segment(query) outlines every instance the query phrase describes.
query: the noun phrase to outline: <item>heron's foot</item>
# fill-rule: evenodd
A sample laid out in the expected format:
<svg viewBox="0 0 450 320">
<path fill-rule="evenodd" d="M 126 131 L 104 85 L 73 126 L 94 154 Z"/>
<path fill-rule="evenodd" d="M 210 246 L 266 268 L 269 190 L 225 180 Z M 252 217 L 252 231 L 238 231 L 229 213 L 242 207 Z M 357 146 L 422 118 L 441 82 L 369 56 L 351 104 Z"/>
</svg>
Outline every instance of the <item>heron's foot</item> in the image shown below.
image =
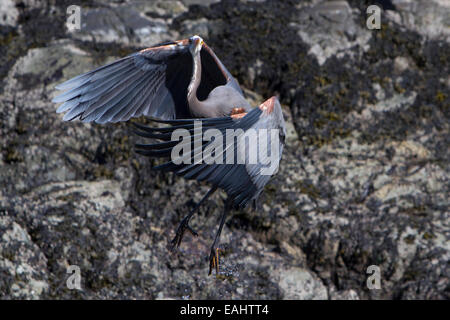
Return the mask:
<svg viewBox="0 0 450 320">
<path fill-rule="evenodd" d="M 170 248 L 172 251 L 179 247 L 183 238 L 185 231 L 187 230 L 194 236 L 198 236 L 198 233 L 189 226 L 189 220 L 186 216 L 180 223 L 177 229 L 176 234 L 174 238 L 171 242 Z"/>
<path fill-rule="evenodd" d="M 213 246 L 211 249 L 209 260 L 210 260 L 210 264 L 208 276 L 209 274 L 210 276 L 214 267 L 216 271 L 216 275 L 220 274 L 219 273 L 219 248 Z"/>
</svg>

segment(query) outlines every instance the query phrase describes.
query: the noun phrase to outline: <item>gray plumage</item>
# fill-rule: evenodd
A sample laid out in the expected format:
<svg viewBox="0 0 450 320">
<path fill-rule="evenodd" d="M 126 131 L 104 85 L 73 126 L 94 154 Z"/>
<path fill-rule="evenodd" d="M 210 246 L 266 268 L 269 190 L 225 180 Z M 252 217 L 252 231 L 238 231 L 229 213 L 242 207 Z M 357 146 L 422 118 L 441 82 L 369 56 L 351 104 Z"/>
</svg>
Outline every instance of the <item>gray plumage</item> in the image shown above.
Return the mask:
<svg viewBox="0 0 450 320">
<path fill-rule="evenodd" d="M 136 133 L 142 137 L 158 139 L 163 142 L 136 145 L 136 151 L 141 154 L 154 157 L 170 157 L 173 148 L 179 141 L 171 141 L 172 131 L 183 128 L 193 133 L 195 121 L 202 121 L 203 131 L 216 128 L 226 141 L 227 129 L 239 129 L 242 133 L 236 140 L 243 139 L 243 135 L 251 131 L 277 129 L 279 133 L 279 156 L 276 160 L 275 169 L 278 169 L 284 144 L 285 125 L 280 105 L 277 98 L 273 97 L 256 108 L 251 108 L 237 82 L 210 48 L 197 35 L 188 39 L 165 43 L 154 47 L 148 48 L 71 79 L 55 87 L 66 91 L 54 98 L 53 102 L 62 103 L 56 111 L 64 114 L 63 120 L 68 121 L 78 119 L 84 122 L 103 123 L 125 121 L 135 117 L 146 116 L 154 121 L 164 123 L 169 126 L 155 128 L 138 125 Z M 226 215 L 232 207 L 245 207 L 248 203 L 257 199 L 272 175 L 263 174 L 264 164 L 247 162 L 249 155 L 259 152 L 257 145 L 265 152 L 270 149 L 271 137 L 266 144 L 237 144 L 234 151 L 246 154 L 245 163 L 218 163 L 210 164 L 202 163 L 176 164 L 171 160 L 155 168 L 157 170 L 170 171 L 185 178 L 209 182 L 212 186 L 210 191 L 182 221 L 172 242 L 174 248 L 180 245 L 185 229 L 197 234 L 189 227 L 189 220 L 201 204 L 218 188 L 222 188 L 229 195 L 218 231 L 210 253 L 210 274 L 213 267 L 218 271 L 218 258 L 217 245 Z M 193 149 L 189 156 L 193 159 L 198 152 L 203 152 L 211 142 L 202 141 L 200 149 Z M 225 158 L 225 152 L 220 156 Z"/>
</svg>

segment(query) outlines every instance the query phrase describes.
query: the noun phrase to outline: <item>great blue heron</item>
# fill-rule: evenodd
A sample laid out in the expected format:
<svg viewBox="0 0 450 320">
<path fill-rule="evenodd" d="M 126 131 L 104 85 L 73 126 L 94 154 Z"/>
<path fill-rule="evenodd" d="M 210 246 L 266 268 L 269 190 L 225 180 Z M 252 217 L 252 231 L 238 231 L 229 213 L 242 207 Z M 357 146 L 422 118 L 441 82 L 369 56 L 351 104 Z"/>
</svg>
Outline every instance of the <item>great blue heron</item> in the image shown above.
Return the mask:
<svg viewBox="0 0 450 320">
<path fill-rule="evenodd" d="M 137 134 L 144 137 L 163 140 L 163 142 L 151 144 L 136 144 L 137 152 L 148 156 L 165 157 L 170 155 L 178 141 L 170 140 L 175 129 L 184 129 L 195 135 L 195 124 L 201 121 L 203 134 L 207 129 L 214 129 L 225 137 L 229 129 L 240 130 L 237 140 L 251 130 L 272 129 L 277 130 L 278 136 L 276 140 L 279 152 L 274 169 L 278 168 L 284 144 L 285 125 L 280 105 L 276 97 L 272 97 L 256 108 L 251 108 L 236 80 L 228 71 L 214 53 L 198 35 L 188 39 L 164 43 L 157 46 L 145 49 L 71 79 L 57 86 L 58 90 L 68 90 L 54 98 L 53 102 L 64 102 L 58 107 L 57 113 L 66 112 L 63 120 L 79 119 L 84 122 L 94 122 L 101 123 L 126 121 L 133 117 L 146 116 L 157 122 L 166 124 L 170 126 L 153 128 L 137 125 Z M 249 155 L 259 152 L 255 144 L 245 144 L 245 163 L 228 162 L 218 163 L 174 163 L 173 159 L 152 169 L 170 171 L 189 179 L 211 182 L 212 187 L 189 214 L 182 220 L 171 243 L 173 248 L 178 248 L 187 229 L 194 235 L 198 235 L 189 225 L 189 221 L 204 201 L 219 188 L 224 189 L 228 196 L 217 233 L 211 247 L 209 275 L 214 267 L 219 272 L 218 242 L 227 214 L 233 208 L 241 208 L 257 198 L 270 178 L 271 174 L 262 174 L 264 164 L 247 162 Z M 196 154 L 205 150 L 212 141 L 202 141 L 200 147 L 191 151 L 189 158 L 194 160 Z M 266 141 L 265 150 L 270 142 Z M 239 145 L 233 149 L 239 151 Z M 219 156 L 225 158 L 225 152 Z"/>
</svg>

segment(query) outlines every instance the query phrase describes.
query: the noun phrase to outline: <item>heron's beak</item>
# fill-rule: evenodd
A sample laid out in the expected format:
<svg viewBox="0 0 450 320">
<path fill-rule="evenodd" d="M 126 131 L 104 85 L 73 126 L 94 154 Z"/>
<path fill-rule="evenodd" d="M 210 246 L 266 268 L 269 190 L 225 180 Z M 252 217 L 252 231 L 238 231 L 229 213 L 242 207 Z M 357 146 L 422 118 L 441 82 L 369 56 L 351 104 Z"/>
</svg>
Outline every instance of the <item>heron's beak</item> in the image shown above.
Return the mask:
<svg viewBox="0 0 450 320">
<path fill-rule="evenodd" d="M 196 50 L 198 51 L 202 48 L 203 42 L 203 38 L 202 40 L 201 38 L 197 40 L 196 45 Z"/>
</svg>

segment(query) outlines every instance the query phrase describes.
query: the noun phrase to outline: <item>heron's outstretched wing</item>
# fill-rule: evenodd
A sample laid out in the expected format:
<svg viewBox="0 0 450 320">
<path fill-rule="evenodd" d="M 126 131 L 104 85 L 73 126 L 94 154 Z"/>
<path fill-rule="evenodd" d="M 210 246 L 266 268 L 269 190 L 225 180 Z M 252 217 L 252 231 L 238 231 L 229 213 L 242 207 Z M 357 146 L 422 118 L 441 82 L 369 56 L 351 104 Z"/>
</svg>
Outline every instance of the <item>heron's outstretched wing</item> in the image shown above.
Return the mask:
<svg viewBox="0 0 450 320">
<path fill-rule="evenodd" d="M 85 122 L 94 121 L 98 123 L 125 121 L 133 117 L 146 116 L 161 119 L 191 118 L 187 100 L 187 89 L 192 77 L 193 62 L 189 47 L 189 39 L 166 43 L 137 52 L 114 62 L 73 78 L 57 86 L 57 89 L 67 91 L 54 98 L 53 102 L 62 103 L 56 112 L 66 112 L 63 119 L 68 120 L 80 119 Z M 217 86 L 226 84 L 228 80 L 226 70 L 211 50 L 209 48 L 202 51 L 202 70 L 205 75 L 200 84 L 198 94 L 202 96 L 206 95 Z"/>
<path fill-rule="evenodd" d="M 177 129 L 185 129 L 193 138 L 187 141 L 190 146 L 189 152 L 185 158 L 187 163 L 176 164 L 173 158 L 169 161 L 153 169 L 173 172 L 188 179 L 195 179 L 199 181 L 206 181 L 217 187 L 224 189 L 233 201 L 235 207 L 244 207 L 259 195 L 274 172 L 263 172 L 268 166 L 260 162 L 252 163 L 249 159 L 250 154 L 259 154 L 258 144 L 265 152 L 274 136 L 270 136 L 264 144 L 259 140 L 254 144 L 246 144 L 244 136 L 254 128 L 258 134 L 258 129 L 277 129 L 281 137 L 285 134 L 284 121 L 278 101 L 275 101 L 277 105 L 268 111 L 262 107 L 253 109 L 244 117 L 237 120 L 230 117 L 201 119 L 184 119 L 168 121 L 159 121 L 172 126 L 161 128 L 153 128 L 137 125 L 137 134 L 143 137 L 160 139 L 165 142 L 150 144 L 136 144 L 137 152 L 143 155 L 154 157 L 171 157 L 173 148 L 183 142 L 178 140 L 174 141 L 171 140 L 173 132 Z M 208 129 L 215 129 L 221 134 L 223 144 L 222 153 L 217 156 L 222 158 L 222 163 L 205 163 L 204 158 L 196 156 L 205 151 L 207 147 L 211 145 L 212 141 L 201 141 L 200 147 L 195 145 L 194 139 L 200 135 L 203 137 Z M 283 139 L 277 139 L 279 153 L 274 159 L 273 167 L 276 171 L 278 167 L 284 143 Z M 229 133 L 236 134 L 236 143 L 228 144 L 227 137 Z M 228 164 L 227 157 L 228 148 L 234 148 L 232 161 Z M 236 156 L 241 151 L 246 160 L 240 163 Z M 202 122 L 200 131 L 196 121 Z M 242 152 L 241 148 L 248 148 Z"/>
<path fill-rule="evenodd" d="M 226 68 L 210 47 L 204 42 L 202 46 L 201 54 L 202 68 L 202 80 L 198 89 L 197 94 L 199 100 L 203 100 L 207 98 L 208 94 L 218 85 L 226 85 L 230 86 L 243 96 L 244 95 L 240 87 L 238 82 L 231 74 Z"/>
</svg>

